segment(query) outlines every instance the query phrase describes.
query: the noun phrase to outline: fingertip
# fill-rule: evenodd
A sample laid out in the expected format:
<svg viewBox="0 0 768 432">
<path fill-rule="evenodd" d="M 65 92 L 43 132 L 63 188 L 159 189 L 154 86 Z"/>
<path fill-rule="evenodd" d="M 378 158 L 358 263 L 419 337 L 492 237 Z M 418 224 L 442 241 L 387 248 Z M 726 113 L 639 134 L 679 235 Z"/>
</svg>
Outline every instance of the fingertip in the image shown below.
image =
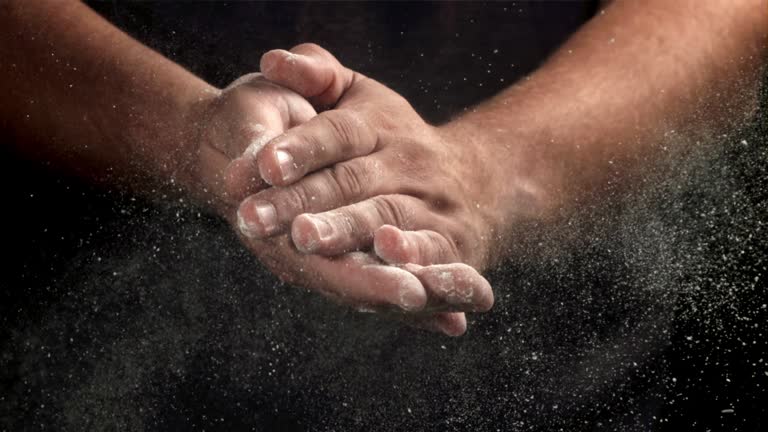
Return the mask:
<svg viewBox="0 0 768 432">
<path fill-rule="evenodd" d="M 435 316 L 435 324 L 445 335 L 452 337 L 458 337 L 464 335 L 467 329 L 467 323 L 465 313 L 440 313 Z"/>
<path fill-rule="evenodd" d="M 367 272 L 367 279 L 374 295 L 379 299 L 379 303 L 396 306 L 407 312 L 415 312 L 423 310 L 427 306 L 428 296 L 426 290 L 419 279 L 414 275 L 403 269 L 393 266 L 377 264 L 363 265 L 363 269 Z"/>
<path fill-rule="evenodd" d="M 402 270 L 401 279 L 399 285 L 399 306 L 404 310 L 408 312 L 414 312 L 423 310 L 427 303 L 427 294 L 419 279 L 410 273 Z"/>
<path fill-rule="evenodd" d="M 402 231 L 391 225 L 383 225 L 374 232 L 374 250 L 378 257 L 386 262 L 392 264 L 404 264 L 413 261 L 409 253 L 409 245 L 407 240 Z"/>
<path fill-rule="evenodd" d="M 487 312 L 494 306 L 494 296 L 492 287 L 486 278 L 481 275 L 475 268 L 463 263 L 453 263 L 445 266 L 450 266 L 457 275 L 460 283 L 473 287 L 471 291 L 474 295 L 472 302 L 473 307 L 473 311 L 480 312 Z"/>
<path fill-rule="evenodd" d="M 448 305 L 470 311 L 485 312 L 492 308 L 494 301 L 493 292 L 489 282 L 475 269 L 463 263 L 448 264 L 428 266 L 418 272 L 418 276 L 436 299 Z"/>
<path fill-rule="evenodd" d="M 481 289 L 481 294 L 476 304 L 476 311 L 481 312 L 486 312 L 493 308 L 495 302 L 495 298 L 492 287 L 488 281 L 484 278 L 480 276 L 482 281 L 478 282 L 484 286 Z"/>
<path fill-rule="evenodd" d="M 263 54 L 260 60 L 260 71 L 267 79 L 272 80 L 272 76 L 279 63 L 281 59 L 285 58 L 287 54 L 291 54 L 287 51 L 282 49 L 273 49 Z"/>
<path fill-rule="evenodd" d="M 237 221 L 238 227 L 242 235 L 250 239 L 260 239 L 268 237 L 275 233 L 278 228 L 277 215 L 275 207 L 270 203 L 265 201 L 253 199 L 245 199 L 239 206 L 237 212 Z"/>
<path fill-rule="evenodd" d="M 295 246 L 301 252 L 307 254 L 317 253 L 321 249 L 323 242 L 328 240 L 332 233 L 330 225 L 325 221 L 309 214 L 301 214 L 294 219 L 291 229 L 291 236 Z"/>
<path fill-rule="evenodd" d="M 325 91 L 334 76 L 329 74 L 324 62 L 313 53 L 304 54 L 286 50 L 278 49 L 265 53 L 260 60 L 260 69 L 265 78 L 290 89 L 308 99 Z"/>
</svg>

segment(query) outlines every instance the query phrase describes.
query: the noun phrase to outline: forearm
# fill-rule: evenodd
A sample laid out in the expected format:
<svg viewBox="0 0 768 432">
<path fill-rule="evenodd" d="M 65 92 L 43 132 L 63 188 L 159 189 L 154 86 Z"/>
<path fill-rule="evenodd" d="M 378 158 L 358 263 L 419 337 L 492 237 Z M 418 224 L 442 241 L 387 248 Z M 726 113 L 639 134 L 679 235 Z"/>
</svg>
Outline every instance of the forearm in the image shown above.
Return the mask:
<svg viewBox="0 0 768 432">
<path fill-rule="evenodd" d="M 444 128 L 470 137 L 474 144 L 486 152 L 486 163 L 499 166 L 498 202 L 502 220 L 530 211 L 552 214 L 574 206 L 574 201 L 602 190 L 616 173 L 626 173 L 625 178 L 653 161 L 668 143 L 663 142 L 664 134 L 691 135 L 720 130 L 754 113 L 761 69 L 765 60 L 765 37 L 768 30 L 768 6 L 764 0 L 713 1 L 709 2 L 652 0 L 646 2 L 616 1 L 584 27 L 541 68 L 528 78 Z M 533 204 L 521 209 L 520 203 Z"/>
<path fill-rule="evenodd" d="M 163 180 L 179 174 L 179 161 L 188 159 L 195 151 L 195 138 L 182 131 L 191 129 L 185 126 L 197 101 L 210 97 L 216 90 L 184 69 L 127 36 L 81 3 L 67 1 L 3 2 L 0 8 L 0 26 L 4 29 L 0 39 L 0 92 L 4 95 L 0 110 L 0 117 L 3 133 L 11 135 L 18 151 L 27 157 L 46 160 L 70 172 L 96 180 L 150 178 Z"/>
</svg>

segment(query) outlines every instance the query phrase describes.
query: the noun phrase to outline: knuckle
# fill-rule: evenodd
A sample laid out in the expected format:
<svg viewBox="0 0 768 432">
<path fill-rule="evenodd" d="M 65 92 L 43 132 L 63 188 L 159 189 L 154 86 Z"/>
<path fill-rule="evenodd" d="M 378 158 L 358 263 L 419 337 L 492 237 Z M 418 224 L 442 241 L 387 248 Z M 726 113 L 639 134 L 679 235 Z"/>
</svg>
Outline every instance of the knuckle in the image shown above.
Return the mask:
<svg viewBox="0 0 768 432">
<path fill-rule="evenodd" d="M 372 238 L 373 234 L 369 226 L 368 220 L 365 215 L 358 212 L 344 210 L 339 212 L 337 221 L 341 224 L 342 230 L 351 236 L 355 237 L 366 236 L 370 235 Z"/>
<path fill-rule="evenodd" d="M 398 201 L 392 196 L 388 196 L 383 196 L 373 197 L 372 202 L 381 219 L 381 220 L 405 230 L 409 229 L 410 221 L 410 217 L 408 211 L 400 206 Z"/>
<path fill-rule="evenodd" d="M 286 202 L 289 203 L 290 207 L 300 212 L 308 211 L 312 200 L 312 195 L 311 193 L 304 184 L 299 184 L 288 187 L 283 190 L 287 196 Z"/>
<path fill-rule="evenodd" d="M 319 180 L 316 188 L 320 196 L 324 197 L 326 202 L 331 202 L 338 206 L 347 204 L 347 196 L 345 191 L 338 178 L 338 174 L 336 173 L 337 167 L 327 168 L 319 172 Z"/>
<path fill-rule="evenodd" d="M 320 155 L 327 153 L 327 146 L 313 128 L 299 126 L 295 132 L 287 131 L 284 135 L 292 137 L 290 145 L 295 148 L 303 148 L 313 159 Z"/>
<path fill-rule="evenodd" d="M 333 181 L 338 187 L 340 193 L 347 201 L 363 195 L 367 185 L 369 184 L 369 174 L 365 167 L 358 163 L 348 162 L 338 164 L 329 169 L 329 174 Z"/>
<path fill-rule="evenodd" d="M 329 111 L 325 117 L 328 126 L 339 143 L 341 151 L 346 153 L 354 140 L 355 131 L 353 130 L 351 118 L 347 111 L 341 110 L 336 110 L 334 111 Z"/>
<path fill-rule="evenodd" d="M 427 231 L 428 242 L 438 253 L 437 258 L 442 261 L 441 264 L 455 263 L 464 261 L 461 254 L 463 241 L 463 229 L 461 224 L 452 220 L 444 218 L 439 218 L 439 224 L 442 228 L 437 231 Z"/>
<path fill-rule="evenodd" d="M 429 233 L 424 235 L 423 240 L 419 244 L 419 252 L 422 257 L 431 261 L 429 264 L 448 264 L 456 262 L 459 258 L 458 251 L 455 244 L 450 238 L 437 233 Z"/>
<path fill-rule="evenodd" d="M 324 117 L 327 122 L 327 125 L 332 132 L 339 144 L 339 150 L 344 154 L 360 154 L 371 150 L 367 148 L 370 141 L 370 129 L 362 115 L 355 111 L 347 109 L 339 109 L 337 110 L 328 111 Z"/>
<path fill-rule="evenodd" d="M 433 264 L 444 264 L 449 262 L 451 255 L 450 246 L 447 244 L 448 242 L 433 235 L 429 237 L 429 241 L 424 244 L 424 249 L 431 249 L 431 251 L 427 250 L 422 250 L 422 255 L 427 257 L 431 256 L 434 261 Z"/>
</svg>

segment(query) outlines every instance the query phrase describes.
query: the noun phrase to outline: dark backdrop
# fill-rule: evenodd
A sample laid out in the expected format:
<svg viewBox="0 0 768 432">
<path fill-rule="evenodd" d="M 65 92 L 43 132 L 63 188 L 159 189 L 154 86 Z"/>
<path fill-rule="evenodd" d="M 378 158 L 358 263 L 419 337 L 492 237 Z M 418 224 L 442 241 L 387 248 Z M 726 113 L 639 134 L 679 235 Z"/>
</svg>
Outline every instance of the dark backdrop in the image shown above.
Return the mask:
<svg viewBox="0 0 768 432">
<path fill-rule="evenodd" d="M 144 200 L 52 175 L 45 167 L 2 153 L 4 273 L 0 295 L 0 429 L 125 430 L 360 430 L 764 430 L 767 385 L 765 263 L 766 175 L 765 127 L 757 122 L 665 161 L 647 173 L 646 184 L 621 200 L 605 197 L 610 206 L 586 209 L 559 232 L 540 232 L 538 246 L 490 274 L 498 299 L 492 313 L 471 317 L 468 335 L 452 340 L 337 307 L 304 290 L 282 285 L 262 269 L 221 222 L 177 203 Z M 91 5 L 120 28 L 220 87 L 242 74 L 256 69 L 263 51 L 312 40 L 332 50 L 342 62 L 381 81 L 403 94 L 426 119 L 440 122 L 500 90 L 531 71 L 597 9 L 592 2 L 373 3 L 127 3 L 105 2 Z"/>
</svg>

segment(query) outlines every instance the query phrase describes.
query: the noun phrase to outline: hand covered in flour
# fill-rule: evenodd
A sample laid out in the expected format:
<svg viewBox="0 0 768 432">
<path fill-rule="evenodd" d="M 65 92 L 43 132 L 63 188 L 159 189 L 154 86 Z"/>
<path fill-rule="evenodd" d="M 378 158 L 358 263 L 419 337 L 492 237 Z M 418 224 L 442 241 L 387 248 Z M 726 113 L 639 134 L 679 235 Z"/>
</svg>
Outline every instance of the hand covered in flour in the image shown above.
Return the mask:
<svg viewBox="0 0 768 432">
<path fill-rule="evenodd" d="M 377 82 L 343 67 L 330 53 L 315 45 L 303 44 L 290 51 L 275 50 L 264 55 L 261 66 L 265 77 L 306 97 L 318 109 L 334 107 L 269 142 L 256 157 L 262 179 L 273 186 L 249 197 L 239 207 L 240 228 L 256 250 L 268 250 L 263 243 L 280 240 L 296 245 L 296 261 L 270 260 L 273 269 L 289 281 L 315 287 L 353 304 L 369 306 L 395 305 L 440 322 L 445 333 L 462 334 L 466 325 L 462 311 L 488 311 L 494 302 L 490 284 L 474 269 L 487 267 L 498 218 L 494 211 L 493 171 L 485 168 L 491 157 L 461 138 L 425 123 L 404 98 Z M 455 312 L 429 315 L 438 310 Z M 383 267 L 378 259 L 393 266 Z"/>
<path fill-rule="evenodd" d="M 219 212 L 234 222 L 235 209 L 243 198 L 269 186 L 259 177 L 256 165 L 256 155 L 265 143 L 292 127 L 305 122 L 316 115 L 314 108 L 302 97 L 292 91 L 268 81 L 261 74 L 255 73 L 239 78 L 215 96 L 204 100 L 198 110 L 198 120 L 194 122 L 198 127 L 198 153 L 187 166 L 192 178 L 196 179 L 198 196 L 202 197 Z"/>
<path fill-rule="evenodd" d="M 187 176 L 195 179 L 192 192 L 205 200 L 236 227 L 251 250 L 282 279 L 315 289 L 359 309 L 374 309 L 381 312 L 422 310 L 425 306 L 427 297 L 422 281 L 406 270 L 386 265 L 372 254 L 357 252 L 338 257 L 310 256 L 298 252 L 287 234 L 262 241 L 252 240 L 244 218 L 237 218 L 235 209 L 244 197 L 269 187 L 259 174 L 256 156 L 264 144 L 290 128 L 307 121 L 316 115 L 314 108 L 306 100 L 290 90 L 268 81 L 259 74 L 250 74 L 239 79 L 209 100 L 202 101 L 197 119 L 191 123 L 199 125 L 199 150 L 192 160 L 186 163 Z M 397 317 L 417 326 L 458 335 L 465 331 L 466 325 L 463 315 L 446 313 L 438 315 L 403 317 L 396 313 Z M 460 276 L 471 268 L 448 269 L 447 274 Z"/>
</svg>

